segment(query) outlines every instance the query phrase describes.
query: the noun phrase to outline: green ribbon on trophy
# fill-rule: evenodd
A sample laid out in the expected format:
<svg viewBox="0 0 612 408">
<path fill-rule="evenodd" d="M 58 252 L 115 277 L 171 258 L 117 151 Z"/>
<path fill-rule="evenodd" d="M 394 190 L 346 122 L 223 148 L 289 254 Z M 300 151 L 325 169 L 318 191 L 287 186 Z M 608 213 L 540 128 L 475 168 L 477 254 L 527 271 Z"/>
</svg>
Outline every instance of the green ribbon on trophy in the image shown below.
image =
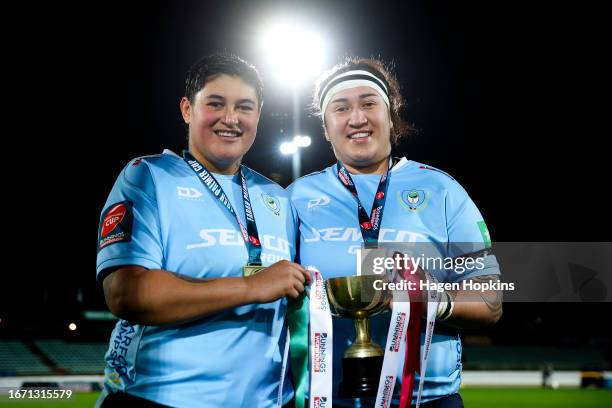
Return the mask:
<svg viewBox="0 0 612 408">
<path fill-rule="evenodd" d="M 295 408 L 305 408 L 306 386 L 308 379 L 308 335 L 309 313 L 308 304 L 306 301 L 306 292 L 303 292 L 298 299 L 289 302 L 287 316 L 287 320 L 290 332 L 290 354 L 293 379 L 295 391 Z"/>
</svg>

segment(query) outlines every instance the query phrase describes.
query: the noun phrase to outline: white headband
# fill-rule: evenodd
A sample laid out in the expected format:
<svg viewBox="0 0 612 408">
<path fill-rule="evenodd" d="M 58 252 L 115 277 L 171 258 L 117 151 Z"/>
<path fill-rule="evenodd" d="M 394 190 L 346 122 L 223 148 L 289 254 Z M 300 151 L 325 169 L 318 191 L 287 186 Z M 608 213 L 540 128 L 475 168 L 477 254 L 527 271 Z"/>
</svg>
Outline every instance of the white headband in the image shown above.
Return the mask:
<svg viewBox="0 0 612 408">
<path fill-rule="evenodd" d="M 370 72 L 363 70 L 353 70 L 338 75 L 330 80 L 320 93 L 321 111 L 323 119 L 325 111 L 331 100 L 335 95 L 344 90 L 364 86 L 372 88 L 380 95 L 389 108 L 390 106 L 387 87 L 384 82 Z"/>
</svg>

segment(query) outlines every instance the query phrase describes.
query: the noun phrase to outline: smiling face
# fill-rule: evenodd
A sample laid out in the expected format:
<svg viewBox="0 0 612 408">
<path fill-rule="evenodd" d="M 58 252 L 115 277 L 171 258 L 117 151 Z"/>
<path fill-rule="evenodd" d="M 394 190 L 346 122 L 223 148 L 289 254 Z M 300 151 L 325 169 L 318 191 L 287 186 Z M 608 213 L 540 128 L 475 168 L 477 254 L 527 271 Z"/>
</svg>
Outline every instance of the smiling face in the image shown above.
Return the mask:
<svg viewBox="0 0 612 408">
<path fill-rule="evenodd" d="M 349 171 L 356 173 L 383 173 L 387 168 L 387 161 L 391 151 L 390 132 L 392 126 L 387 105 L 380 95 L 372 88 L 365 86 L 344 90 L 333 96 L 324 113 L 326 136 L 331 143 L 336 157 L 346 165 Z"/>
<path fill-rule="evenodd" d="M 211 171 L 224 174 L 234 174 L 238 169 L 243 156 L 251 147 L 255 139 L 260 114 L 259 103 L 255 89 L 239 77 L 222 74 L 215 78 L 205 83 L 204 87 L 195 94 L 193 103 L 183 96 L 180 106 L 184 121 L 189 125 L 189 151 Z"/>
</svg>

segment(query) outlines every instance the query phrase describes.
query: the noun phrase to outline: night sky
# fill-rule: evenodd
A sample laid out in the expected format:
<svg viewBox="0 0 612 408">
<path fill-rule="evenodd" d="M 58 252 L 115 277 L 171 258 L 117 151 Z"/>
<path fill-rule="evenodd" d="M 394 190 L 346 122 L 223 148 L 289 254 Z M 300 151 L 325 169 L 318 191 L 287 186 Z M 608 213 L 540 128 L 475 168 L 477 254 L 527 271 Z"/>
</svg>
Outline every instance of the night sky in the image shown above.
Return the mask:
<svg viewBox="0 0 612 408">
<path fill-rule="evenodd" d="M 494 241 L 610 241 L 600 216 L 607 205 L 605 180 L 610 176 L 603 146 L 604 130 L 595 124 L 603 109 L 597 106 L 599 59 L 597 10 L 531 2 L 353 1 L 148 1 L 129 5 L 98 2 L 65 10 L 56 9 L 30 26 L 41 35 L 22 52 L 35 60 L 27 72 L 38 91 L 24 96 L 30 101 L 24 123 L 29 137 L 20 142 L 22 152 L 35 142 L 51 176 L 49 183 L 29 177 L 48 198 L 48 202 L 29 211 L 28 220 L 44 230 L 44 246 L 27 264 L 38 277 L 29 281 L 26 292 L 12 291 L 3 297 L 4 313 L 17 307 L 52 310 L 74 307 L 75 290 L 83 287 L 85 307 L 103 308 L 100 286 L 95 283 L 96 234 L 99 215 L 114 181 L 124 165 L 135 156 L 159 153 L 166 147 L 179 152 L 185 147 L 186 135 L 179 110 L 186 70 L 200 56 L 222 50 L 236 53 L 256 65 L 264 78 L 265 101 L 256 141 L 244 163 L 267 176 L 277 173 L 283 185 L 290 183 L 291 161 L 278 153 L 278 145 L 285 135 L 273 113 L 292 115 L 290 90 L 278 85 L 254 40 L 261 27 L 281 15 L 292 16 L 330 40 L 326 68 L 340 61 L 343 55 L 376 56 L 394 64 L 406 103 L 404 116 L 419 132 L 401 144 L 394 153 L 440 168 L 454 176 L 466 189 L 486 219 Z M 330 146 L 323 139 L 319 120 L 306 112 L 312 90 L 307 85 L 300 90 L 300 132 L 311 136 L 314 144 L 302 154 L 303 175 L 318 170 L 335 162 Z M 43 140 L 32 141 L 32 132 Z"/>
</svg>

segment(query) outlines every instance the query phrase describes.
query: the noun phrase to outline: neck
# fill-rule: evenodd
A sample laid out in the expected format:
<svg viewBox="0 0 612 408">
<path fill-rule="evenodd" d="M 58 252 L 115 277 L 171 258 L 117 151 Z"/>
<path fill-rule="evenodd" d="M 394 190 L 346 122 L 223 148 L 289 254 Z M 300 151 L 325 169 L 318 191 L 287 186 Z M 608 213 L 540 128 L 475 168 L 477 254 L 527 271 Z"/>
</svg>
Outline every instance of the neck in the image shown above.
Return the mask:
<svg viewBox="0 0 612 408">
<path fill-rule="evenodd" d="M 240 167 L 241 160 L 239 159 L 235 161 L 226 163 L 222 162 L 213 161 L 207 158 L 203 155 L 196 149 L 191 148 L 190 146 L 189 151 L 198 161 L 204 165 L 209 172 L 226 175 L 233 175 L 237 173 Z"/>
<path fill-rule="evenodd" d="M 387 156 L 376 163 L 372 163 L 364 165 L 358 163 L 354 163 L 350 164 L 343 162 L 343 164 L 346 168 L 351 174 L 382 174 L 386 172 L 388 168 L 389 162 L 389 156 Z"/>
</svg>

